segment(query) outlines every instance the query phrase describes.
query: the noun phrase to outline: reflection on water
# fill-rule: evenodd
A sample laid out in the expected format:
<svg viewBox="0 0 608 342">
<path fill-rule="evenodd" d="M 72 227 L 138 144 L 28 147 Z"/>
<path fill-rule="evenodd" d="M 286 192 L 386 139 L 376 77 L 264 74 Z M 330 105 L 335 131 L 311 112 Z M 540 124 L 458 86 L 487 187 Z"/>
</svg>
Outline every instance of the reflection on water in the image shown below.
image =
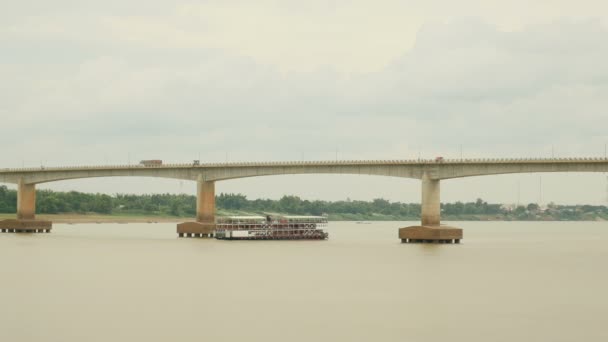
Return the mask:
<svg viewBox="0 0 608 342">
<path fill-rule="evenodd" d="M 0 341 L 311 341 L 577 341 L 607 341 L 608 337 L 605 321 L 608 313 L 608 271 L 608 223 L 539 223 L 463 222 L 455 225 L 465 228 L 465 238 L 461 245 L 431 245 L 401 244 L 397 238 L 397 228 L 407 223 L 377 222 L 368 226 L 351 223 L 330 223 L 328 241 L 225 241 L 176 238 L 175 224 L 128 224 L 55 225 L 52 233 L 29 235 L 0 234 L 1 277 L 0 300 Z"/>
</svg>

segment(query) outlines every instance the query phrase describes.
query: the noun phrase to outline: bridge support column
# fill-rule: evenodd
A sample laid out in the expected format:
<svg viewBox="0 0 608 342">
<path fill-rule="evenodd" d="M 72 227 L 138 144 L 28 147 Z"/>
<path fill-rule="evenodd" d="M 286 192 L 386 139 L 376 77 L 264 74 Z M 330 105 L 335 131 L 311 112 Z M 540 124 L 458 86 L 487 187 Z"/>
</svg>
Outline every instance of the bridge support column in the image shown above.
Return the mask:
<svg viewBox="0 0 608 342">
<path fill-rule="evenodd" d="M 213 223 L 215 222 L 215 181 L 205 181 L 199 180 L 197 183 L 197 218 L 196 218 L 198 222 Z"/>
<path fill-rule="evenodd" d="M 422 178 L 421 219 L 421 225 L 402 228 L 399 229 L 399 238 L 405 243 L 421 242 L 438 243 L 459 243 L 462 238 L 462 229 L 446 226 L 441 226 L 440 221 L 441 214 L 440 199 L 440 180 L 431 178 L 425 173 Z"/>
<path fill-rule="evenodd" d="M 177 232 L 179 237 L 209 237 L 213 236 L 215 229 L 215 181 L 206 181 L 199 179 L 197 183 L 196 222 L 185 222 L 177 225 Z"/>
<path fill-rule="evenodd" d="M 23 179 L 20 179 L 18 184 L 17 201 L 17 219 L 8 219 L 0 221 L 0 231 L 5 232 L 28 233 L 35 233 L 50 232 L 52 225 L 51 221 L 35 220 L 36 200 L 36 193 L 35 184 L 28 184 L 23 181 Z"/>
<path fill-rule="evenodd" d="M 36 193 L 35 184 L 27 184 L 20 180 L 18 184 L 17 203 L 17 219 L 31 220 L 35 220 L 36 197 Z"/>
<path fill-rule="evenodd" d="M 421 220 L 422 226 L 440 226 L 440 181 L 438 180 L 431 179 L 425 174 L 422 180 L 422 188 L 421 211 Z"/>
</svg>

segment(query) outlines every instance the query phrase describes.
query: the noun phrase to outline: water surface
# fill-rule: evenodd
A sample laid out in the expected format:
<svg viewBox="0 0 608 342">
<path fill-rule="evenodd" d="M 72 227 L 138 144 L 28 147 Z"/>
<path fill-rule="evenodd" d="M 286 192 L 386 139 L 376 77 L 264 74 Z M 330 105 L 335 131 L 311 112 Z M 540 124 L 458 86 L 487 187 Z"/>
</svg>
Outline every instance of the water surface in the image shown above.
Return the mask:
<svg viewBox="0 0 608 342">
<path fill-rule="evenodd" d="M 397 227 L 408 225 L 402 222 L 378 222 L 367 225 L 344 222 L 330 223 L 329 241 L 226 241 L 176 238 L 174 224 L 103 224 L 55 225 L 52 234 L 0 234 L 0 341 L 298 341 L 607 341 L 608 294 L 608 223 L 594 222 L 579 223 L 461 222 L 454 224 L 465 229 L 465 237 L 461 245 L 427 245 L 401 244 L 397 238 Z"/>
</svg>

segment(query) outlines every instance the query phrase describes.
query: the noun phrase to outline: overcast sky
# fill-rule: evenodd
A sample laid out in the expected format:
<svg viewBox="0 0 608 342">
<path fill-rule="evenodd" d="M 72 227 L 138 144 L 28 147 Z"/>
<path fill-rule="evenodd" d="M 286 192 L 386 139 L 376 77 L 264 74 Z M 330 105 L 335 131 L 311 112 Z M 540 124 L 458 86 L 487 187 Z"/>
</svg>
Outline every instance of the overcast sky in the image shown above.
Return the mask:
<svg viewBox="0 0 608 342">
<path fill-rule="evenodd" d="M 552 1 L 436 1 L 160 1 L 156 0 L 56 1 L 0 1 L 0 112 L 2 131 L 0 138 L 0 167 L 136 162 L 142 159 L 162 159 L 168 162 L 290 160 L 354 159 L 390 159 L 448 157 L 474 157 L 603 156 L 608 133 L 608 1 Z M 604 174 L 537 174 L 481 177 L 443 181 L 442 201 L 485 199 L 492 202 L 606 203 L 608 180 Z M 254 198 L 294 194 L 309 199 L 371 199 L 380 197 L 407 202 L 419 202 L 420 186 L 418 180 L 365 176 L 308 175 L 267 177 L 218 182 L 217 192 L 239 192 Z M 49 183 L 40 188 L 113 193 L 181 192 L 194 193 L 195 183 L 161 179 L 107 178 Z"/>
</svg>

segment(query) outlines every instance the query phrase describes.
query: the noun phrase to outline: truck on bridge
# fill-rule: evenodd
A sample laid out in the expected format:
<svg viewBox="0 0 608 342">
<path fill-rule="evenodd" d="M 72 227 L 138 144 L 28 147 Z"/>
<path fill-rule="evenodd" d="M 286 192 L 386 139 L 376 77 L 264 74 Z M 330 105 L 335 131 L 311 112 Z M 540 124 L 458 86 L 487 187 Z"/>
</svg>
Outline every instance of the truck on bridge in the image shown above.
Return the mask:
<svg viewBox="0 0 608 342">
<path fill-rule="evenodd" d="M 140 163 L 140 165 L 142 165 L 146 167 L 162 166 L 162 160 L 141 160 Z"/>
</svg>

